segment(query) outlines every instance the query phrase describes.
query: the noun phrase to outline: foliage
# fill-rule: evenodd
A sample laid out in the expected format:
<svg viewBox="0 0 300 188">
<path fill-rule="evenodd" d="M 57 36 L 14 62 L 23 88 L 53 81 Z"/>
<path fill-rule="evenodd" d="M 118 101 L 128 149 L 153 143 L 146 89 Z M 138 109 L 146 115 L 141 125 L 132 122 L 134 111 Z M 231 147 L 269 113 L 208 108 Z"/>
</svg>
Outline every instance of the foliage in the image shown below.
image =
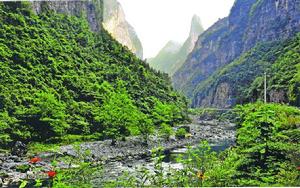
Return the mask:
<svg viewBox="0 0 300 188">
<path fill-rule="evenodd" d="M 237 143 L 238 145 L 237 152 L 241 157 L 237 171 L 239 172 L 236 177 L 240 180 L 239 184 L 246 186 L 269 185 L 275 185 L 279 183 L 275 177 L 279 175 L 283 171 L 288 169 L 280 169 L 289 166 L 294 166 L 294 173 L 296 170 L 297 163 L 295 161 L 300 153 L 299 144 L 299 138 L 291 135 L 300 135 L 299 129 L 300 123 L 300 111 L 296 108 L 284 106 L 276 104 L 270 104 L 256 103 L 239 107 L 241 120 L 240 127 L 238 131 Z M 283 186 L 289 185 L 281 182 Z M 296 179 L 293 180 L 295 183 Z"/>
<path fill-rule="evenodd" d="M 44 142 L 60 142 L 63 135 L 83 135 L 88 137 L 97 133 L 100 138 L 125 136 L 142 132 L 150 135 L 152 127 L 149 118 L 156 122 L 160 122 L 163 115 L 163 122 L 178 123 L 186 118 L 186 100 L 171 89 L 169 77 L 150 68 L 148 64 L 139 59 L 126 48 L 117 42 L 104 30 L 100 32 L 91 32 L 86 18 L 60 14 L 45 9 L 38 16 L 31 11 L 30 2 L 0 2 L 0 8 L 0 102 L 0 140 L 2 148 L 17 140 L 25 142 L 35 141 Z M 165 115 L 163 110 L 158 109 L 166 106 L 157 106 L 158 102 L 171 107 L 172 115 Z M 145 131 L 148 127 L 150 131 Z"/>
<path fill-rule="evenodd" d="M 170 136 L 173 134 L 173 130 L 172 127 L 165 123 L 161 124 L 159 131 L 159 135 L 165 139 L 165 140 L 169 140 Z"/>
<path fill-rule="evenodd" d="M 263 2 L 263 0 L 257 0 L 252 6 L 250 12 L 250 16 L 252 17 L 257 10 L 261 5 Z"/>
<path fill-rule="evenodd" d="M 96 118 L 94 119 L 102 125 L 104 130 L 104 134 L 113 139 L 114 140 L 119 137 L 133 135 L 138 134 L 139 130 L 138 127 L 141 120 L 140 118 L 145 118 L 145 115 L 134 105 L 134 101 L 130 98 L 125 88 L 122 85 L 125 83 L 118 81 L 118 87 L 115 92 L 108 93 L 108 95 L 100 109 L 99 108 L 100 112 L 96 112 Z"/>
<path fill-rule="evenodd" d="M 181 139 L 185 138 L 185 137 L 187 133 L 187 131 L 183 128 L 178 128 L 180 129 L 176 130 L 175 135 L 176 137 Z"/>
<path fill-rule="evenodd" d="M 159 126 L 163 124 L 167 124 L 172 126 L 181 121 L 185 120 L 185 114 L 183 114 L 180 108 L 174 104 L 170 104 L 164 103 L 156 99 L 155 98 L 155 103 L 154 108 L 152 113 L 152 117 L 154 120 L 155 125 Z"/>
<path fill-rule="evenodd" d="M 300 150 L 299 146 L 300 124 L 300 110 L 296 108 L 277 104 L 265 104 L 260 102 L 252 104 L 248 104 L 243 106 L 239 106 L 235 109 L 238 113 L 238 126 L 237 145 L 226 150 L 220 153 L 212 152 L 207 142 L 200 143 L 198 147 L 194 148 L 189 147 L 187 152 L 178 157 L 178 161 L 183 165 L 183 169 L 162 169 L 162 160 L 164 156 L 160 153 L 159 158 L 154 158 L 155 164 L 155 168 L 154 173 L 146 169 L 141 170 L 137 176 L 131 176 L 127 175 L 127 178 L 122 180 L 124 184 L 117 185 L 130 185 L 125 182 L 130 179 L 137 183 L 130 186 L 136 186 L 145 185 L 138 181 L 137 177 L 142 177 L 147 182 L 146 186 L 163 187 L 201 187 L 199 186 L 212 187 L 253 186 L 300 186 L 300 177 L 297 168 L 300 164 L 299 158 Z M 160 181 L 154 181 L 155 179 Z"/>
<path fill-rule="evenodd" d="M 269 101 L 289 103 L 299 107 L 300 103 L 300 99 L 298 90 L 299 88 L 299 40 L 300 34 L 297 34 L 294 38 L 283 41 L 269 42 L 261 43 L 232 62 L 209 77 L 208 79 L 197 86 L 194 92 L 194 99 L 196 100 L 202 99 L 207 96 L 213 91 L 216 90 L 219 85 L 223 83 L 228 83 L 230 86 L 230 91 L 231 99 L 227 101 L 232 105 L 237 104 L 243 104 L 249 102 L 253 102 L 263 99 L 264 86 L 263 83 L 264 81 L 263 76 L 264 72 L 267 72 L 268 79 L 267 80 L 268 99 Z"/>
<path fill-rule="evenodd" d="M 26 173 L 30 168 L 30 166 L 26 164 L 22 164 L 24 165 L 20 165 L 16 167 L 16 171 L 23 172 L 21 173 Z"/>
<path fill-rule="evenodd" d="M 53 180 L 53 184 L 51 185 L 55 188 L 61 188 L 78 187 L 82 187 L 86 188 L 93 187 L 92 180 L 96 179 L 95 178 L 100 176 L 101 170 L 101 166 L 93 166 L 92 163 L 88 162 L 83 162 L 77 159 L 72 159 L 70 163 L 69 164 L 77 165 L 77 167 L 76 168 L 66 169 L 59 169 L 58 168 L 56 177 Z"/>
</svg>

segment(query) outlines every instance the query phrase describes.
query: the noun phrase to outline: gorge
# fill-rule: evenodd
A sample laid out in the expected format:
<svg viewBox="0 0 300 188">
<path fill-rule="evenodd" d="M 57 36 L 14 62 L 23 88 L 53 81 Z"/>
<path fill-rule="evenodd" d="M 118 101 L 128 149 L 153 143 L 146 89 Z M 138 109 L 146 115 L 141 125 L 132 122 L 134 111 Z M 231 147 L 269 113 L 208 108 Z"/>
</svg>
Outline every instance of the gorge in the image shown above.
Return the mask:
<svg viewBox="0 0 300 188">
<path fill-rule="evenodd" d="M 27 1 L 0 2 L 0 187 L 52 187 L 57 188 L 74 187 L 206 187 L 257 186 L 300 186 L 300 152 L 300 2 L 296 0 L 236 0 L 228 17 L 223 18 L 204 31 L 199 17 L 195 15 L 192 19 L 189 36 L 182 45 L 169 41 L 154 59 L 143 60 L 142 44 L 134 29 L 125 18 L 125 12 L 116 0 Z M 262 102 L 265 71 L 267 75 L 267 101 Z"/>
</svg>

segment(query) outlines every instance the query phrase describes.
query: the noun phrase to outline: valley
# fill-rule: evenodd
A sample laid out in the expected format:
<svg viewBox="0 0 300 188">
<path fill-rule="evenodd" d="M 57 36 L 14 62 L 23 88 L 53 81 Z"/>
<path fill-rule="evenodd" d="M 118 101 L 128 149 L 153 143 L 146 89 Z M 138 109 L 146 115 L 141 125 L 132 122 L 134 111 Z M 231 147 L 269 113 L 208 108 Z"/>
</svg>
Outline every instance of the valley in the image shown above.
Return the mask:
<svg viewBox="0 0 300 188">
<path fill-rule="evenodd" d="M 71 163 L 67 164 L 65 161 L 67 156 L 77 158 L 86 151 L 89 153 L 84 156 L 84 160 L 91 161 L 92 164 L 104 168 L 98 172 L 101 176 L 92 181 L 97 186 L 111 180 L 115 180 L 125 172 L 134 172 L 143 167 L 146 167 L 153 172 L 154 163 L 151 157 L 151 151 L 161 147 L 165 151 L 163 152 L 174 159 L 170 161 L 166 158 L 164 162 L 165 169 L 167 170 L 169 166 L 174 167 L 182 165 L 176 162 L 176 153 L 187 150 L 186 146 L 197 146 L 200 141 L 207 140 L 211 146 L 215 151 L 221 151 L 235 144 L 235 125 L 228 121 L 224 122 L 220 122 L 219 120 L 208 120 L 198 119 L 201 117 L 193 115 L 191 124 L 180 125 L 189 128 L 191 136 L 187 138 L 174 138 L 166 140 L 161 138 L 157 138 L 153 137 L 148 140 L 148 146 L 143 142 L 141 137 L 130 137 L 126 138 L 126 141 L 120 141 L 114 146 L 111 145 L 111 140 L 92 142 L 84 142 L 78 145 L 70 145 L 58 147 L 53 152 L 49 146 L 50 151 L 45 151 L 33 154 L 29 149 L 28 156 L 33 155 L 42 159 L 41 166 L 51 167 L 51 161 L 56 160 L 58 164 L 58 167 L 64 169 L 73 168 L 77 165 Z M 28 157 L 19 157 L 16 155 L 1 155 L 0 160 L 4 162 L 0 166 L 6 178 L 2 179 L 3 185 L 6 186 L 17 186 L 19 181 L 25 178 L 29 175 L 36 173 L 33 171 L 21 172 L 17 170 L 20 166 L 28 164 Z M 80 147 L 79 152 L 77 147 Z"/>
<path fill-rule="evenodd" d="M 145 57 L 143 43 L 145 38 L 132 26 L 125 14 L 128 7 L 115 0 L 90 0 L 86 1 L 30 1 L 0 2 L 0 187 L 50 187 L 59 188 L 82 187 L 197 187 L 300 186 L 300 6 L 300 0 L 235 0 L 228 16 L 220 18 L 206 30 L 202 24 L 207 18 L 194 15 L 191 20 L 188 37 L 181 43 L 174 42 L 171 37 L 155 58 Z M 164 27 L 155 29 L 168 29 Z"/>
</svg>

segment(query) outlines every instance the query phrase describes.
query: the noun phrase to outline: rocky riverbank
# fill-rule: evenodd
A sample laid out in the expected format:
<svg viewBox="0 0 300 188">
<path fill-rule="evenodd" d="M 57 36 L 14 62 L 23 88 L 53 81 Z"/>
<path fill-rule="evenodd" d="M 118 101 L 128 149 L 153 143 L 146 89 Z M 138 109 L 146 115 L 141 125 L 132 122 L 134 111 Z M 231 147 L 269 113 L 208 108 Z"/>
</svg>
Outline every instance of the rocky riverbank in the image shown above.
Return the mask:
<svg viewBox="0 0 300 188">
<path fill-rule="evenodd" d="M 93 142 L 89 142 L 83 143 L 77 148 L 71 145 L 61 147 L 57 153 L 44 152 L 37 155 L 44 160 L 36 164 L 47 168 L 43 170 L 51 170 L 50 164 L 52 159 L 59 156 L 77 156 L 78 152 L 89 151 L 89 155 L 85 157 L 89 160 L 107 167 L 111 166 L 112 167 L 121 166 L 125 164 L 128 166 L 134 166 L 135 162 L 141 161 L 145 162 L 144 160 L 150 157 L 152 148 L 163 147 L 167 151 L 169 151 L 189 145 L 196 145 L 202 140 L 207 140 L 210 144 L 227 143 L 230 145 L 234 144 L 235 140 L 235 125 L 229 122 L 209 121 L 204 121 L 194 118 L 193 123 L 184 126 L 190 128 L 190 136 L 184 139 L 170 138 L 168 141 L 154 136 L 149 139 L 147 146 L 142 142 L 140 137 L 131 137 L 124 141 L 120 141 L 113 147 L 110 140 Z M 16 184 L 22 180 L 34 177 L 33 169 L 28 157 L 19 157 L 14 155 L 2 154 L 0 156 L 0 186 L 6 186 Z M 60 168 L 68 168 L 73 167 L 59 161 L 58 166 Z"/>
</svg>

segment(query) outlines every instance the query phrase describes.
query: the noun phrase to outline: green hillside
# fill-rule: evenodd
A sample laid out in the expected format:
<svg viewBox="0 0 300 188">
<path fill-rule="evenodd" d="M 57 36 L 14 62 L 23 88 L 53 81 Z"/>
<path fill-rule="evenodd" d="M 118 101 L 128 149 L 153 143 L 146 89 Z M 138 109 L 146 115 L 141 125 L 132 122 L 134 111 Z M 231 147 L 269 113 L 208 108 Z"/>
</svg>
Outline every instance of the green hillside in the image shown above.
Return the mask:
<svg viewBox="0 0 300 188">
<path fill-rule="evenodd" d="M 140 60 L 125 47 L 116 42 L 104 29 L 99 33 L 92 33 L 85 18 L 58 14 L 48 10 L 39 15 L 34 14 L 31 10 L 30 4 L 25 2 L 0 2 L 0 127 L 1 133 L 0 137 L 1 147 L 6 146 L 13 141 L 19 140 L 24 141 L 48 141 L 59 140 L 66 135 L 92 135 L 98 138 L 114 138 L 140 133 L 148 126 L 154 126 L 158 129 L 161 123 L 175 124 L 185 119 L 185 112 L 186 106 L 184 98 L 178 95 L 171 87 L 167 75 L 158 73 L 152 69 L 144 62 Z M 161 115 L 161 108 L 170 109 Z"/>
</svg>

